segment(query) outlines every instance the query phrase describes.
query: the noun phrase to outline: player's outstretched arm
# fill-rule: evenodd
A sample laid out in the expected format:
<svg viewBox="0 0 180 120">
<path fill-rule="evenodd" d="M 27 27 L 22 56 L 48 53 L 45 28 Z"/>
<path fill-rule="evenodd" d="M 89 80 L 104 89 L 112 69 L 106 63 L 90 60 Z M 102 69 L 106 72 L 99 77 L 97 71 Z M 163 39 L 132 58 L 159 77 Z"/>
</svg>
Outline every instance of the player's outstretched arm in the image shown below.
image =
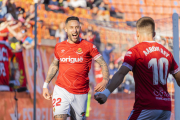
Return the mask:
<svg viewBox="0 0 180 120">
<path fill-rule="evenodd" d="M 107 87 L 107 88 L 111 93 L 123 82 L 125 75 L 131 70 L 129 68 L 125 66 L 121 66 L 121 68 L 116 72 L 112 78 L 111 82 L 110 83 Z"/>
<path fill-rule="evenodd" d="M 48 100 L 50 100 L 51 96 L 50 95 L 47 87 L 50 82 L 56 74 L 59 68 L 59 61 L 58 60 L 54 59 L 49 68 L 46 79 L 43 86 L 43 97 Z"/>
<path fill-rule="evenodd" d="M 107 100 L 107 99 L 111 92 L 112 93 L 115 89 L 116 88 L 122 83 L 125 76 L 130 70 L 129 68 L 125 66 L 121 66 L 121 67 L 118 72 L 116 72 L 111 81 L 109 85 L 108 83 L 107 89 L 106 89 L 102 92 L 97 92 L 94 96 L 94 98 L 99 102 L 97 103 L 104 104 Z"/>
<path fill-rule="evenodd" d="M 98 92 L 99 92 L 103 91 L 106 87 L 107 84 L 109 80 L 109 72 L 106 62 L 105 62 L 103 57 L 102 56 L 100 57 L 97 59 L 96 58 L 96 62 L 100 65 L 102 69 L 103 80 L 101 83 L 97 84 L 96 88 L 95 86 L 95 91 Z"/>
<path fill-rule="evenodd" d="M 177 83 L 180 88 L 180 71 L 179 71 L 175 74 L 173 74 L 174 77 L 177 82 Z"/>
</svg>

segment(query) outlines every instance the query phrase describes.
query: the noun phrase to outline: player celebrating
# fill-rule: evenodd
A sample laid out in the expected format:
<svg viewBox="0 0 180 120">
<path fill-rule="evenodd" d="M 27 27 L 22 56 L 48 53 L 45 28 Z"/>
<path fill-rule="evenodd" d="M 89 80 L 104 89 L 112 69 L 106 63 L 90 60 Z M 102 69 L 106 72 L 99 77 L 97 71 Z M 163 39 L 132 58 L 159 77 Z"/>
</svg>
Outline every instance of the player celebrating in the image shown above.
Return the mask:
<svg viewBox="0 0 180 120">
<path fill-rule="evenodd" d="M 45 82 L 43 86 L 43 94 L 44 98 L 50 100 L 50 95 L 47 88 L 48 84 L 52 79 L 55 75 L 58 70 L 59 70 L 59 72 L 53 94 L 52 98 L 53 106 L 53 112 L 55 120 L 66 120 L 69 114 L 70 106 L 72 109 L 70 110 L 74 111 L 75 115 L 71 114 L 75 120 L 82 120 L 85 118 L 85 114 L 87 101 L 87 94 L 89 90 L 89 82 L 88 73 L 91 67 L 92 58 L 94 58 L 96 62 L 98 62 L 102 68 L 103 77 L 103 81 L 100 83 L 95 87 L 95 91 L 103 91 L 105 88 L 107 84 L 109 79 L 109 75 L 108 68 L 103 58 L 95 46 L 91 43 L 79 38 L 79 34 L 81 29 L 80 27 L 79 18 L 75 17 L 67 17 L 65 24 L 66 22 L 65 31 L 66 31 L 68 35 L 68 39 L 67 40 L 60 43 L 56 44 L 54 53 L 55 57 L 48 71 L 48 73 Z"/>
<path fill-rule="evenodd" d="M 125 56 L 124 61 L 122 66 L 119 70 L 113 77 L 111 82 L 103 92 L 99 92 L 95 94 L 95 99 L 101 104 L 105 103 L 110 93 L 117 87 L 121 84 L 123 80 L 125 75 L 131 70 L 133 74 L 135 81 L 135 102 L 134 107 L 128 119 L 129 120 L 169 120 L 171 113 L 171 99 L 169 94 L 167 90 L 167 77 L 170 72 L 173 75 L 177 82 L 180 87 L 180 74 L 178 66 L 175 61 L 172 54 L 163 46 L 152 40 L 155 35 L 155 24 L 153 19 L 149 17 L 143 17 L 138 20 L 136 25 L 137 27 L 137 38 L 140 43 L 128 50 Z"/>
</svg>

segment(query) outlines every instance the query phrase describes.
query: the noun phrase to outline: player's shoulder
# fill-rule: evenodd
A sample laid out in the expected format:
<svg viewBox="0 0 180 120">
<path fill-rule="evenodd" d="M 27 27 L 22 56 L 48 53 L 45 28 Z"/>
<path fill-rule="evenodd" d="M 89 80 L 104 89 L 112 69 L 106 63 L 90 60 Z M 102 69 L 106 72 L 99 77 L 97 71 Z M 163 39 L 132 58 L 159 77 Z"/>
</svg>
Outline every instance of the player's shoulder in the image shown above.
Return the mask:
<svg viewBox="0 0 180 120">
<path fill-rule="evenodd" d="M 66 44 L 66 41 L 63 41 L 58 43 L 54 46 L 58 47 L 62 45 Z"/>
<path fill-rule="evenodd" d="M 83 44 L 92 45 L 92 43 L 84 39 L 81 39 L 81 41 Z"/>
<path fill-rule="evenodd" d="M 130 50 L 127 51 L 136 51 L 138 49 L 139 45 L 140 44 L 136 44 L 136 45 L 128 49 Z"/>
<path fill-rule="evenodd" d="M 86 47 L 94 47 L 96 46 L 92 43 L 84 39 L 81 40 L 83 46 Z"/>
<path fill-rule="evenodd" d="M 169 53 L 170 54 L 172 54 L 166 47 L 161 44 L 157 42 L 156 41 L 157 46 L 161 48 L 165 51 Z"/>
</svg>

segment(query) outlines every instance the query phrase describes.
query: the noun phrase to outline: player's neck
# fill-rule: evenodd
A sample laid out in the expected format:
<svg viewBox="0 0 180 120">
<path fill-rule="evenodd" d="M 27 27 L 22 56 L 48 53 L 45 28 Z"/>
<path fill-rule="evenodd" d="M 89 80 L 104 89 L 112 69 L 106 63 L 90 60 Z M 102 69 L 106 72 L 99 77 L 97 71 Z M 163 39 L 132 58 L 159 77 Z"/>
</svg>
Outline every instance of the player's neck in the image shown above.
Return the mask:
<svg viewBox="0 0 180 120">
<path fill-rule="evenodd" d="M 71 40 L 68 38 L 67 41 L 68 43 L 72 44 L 79 43 L 77 42 L 81 41 L 79 37 L 78 40 L 75 42 Z"/>
<path fill-rule="evenodd" d="M 138 41 L 140 42 L 138 43 L 142 42 L 147 41 L 154 41 L 152 37 L 146 36 L 141 36 Z"/>
</svg>

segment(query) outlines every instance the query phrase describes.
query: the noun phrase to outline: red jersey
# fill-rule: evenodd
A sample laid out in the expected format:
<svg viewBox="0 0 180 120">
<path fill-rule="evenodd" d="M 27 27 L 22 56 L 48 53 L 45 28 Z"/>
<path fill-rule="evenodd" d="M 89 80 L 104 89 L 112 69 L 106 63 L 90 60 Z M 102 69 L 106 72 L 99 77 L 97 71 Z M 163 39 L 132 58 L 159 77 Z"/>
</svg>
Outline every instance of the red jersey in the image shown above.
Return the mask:
<svg viewBox="0 0 180 120">
<path fill-rule="evenodd" d="M 9 86 L 9 58 L 12 57 L 13 53 L 11 51 L 9 44 L 4 41 L 0 41 L 0 85 L 5 85 Z"/>
<path fill-rule="evenodd" d="M 172 54 L 163 46 L 154 41 L 148 42 L 142 42 L 128 50 L 125 56 L 123 64 L 125 66 L 132 70 L 135 82 L 135 99 L 134 110 L 141 109 L 141 110 L 146 109 L 153 109 L 166 110 L 171 111 L 171 99 L 169 94 L 167 90 L 167 78 L 169 73 L 174 74 L 178 72 L 179 70 L 178 66 L 175 61 Z"/>
<path fill-rule="evenodd" d="M 2 37 L 4 36 L 0 36 L 0 41 L 3 41 L 1 40 L 6 41 L 8 40 L 8 35 L 6 36 Z M 0 33 L 8 33 L 9 35 L 9 31 L 8 28 L 6 28 L 2 30 L 1 29 Z"/>
<path fill-rule="evenodd" d="M 76 94 L 84 94 L 88 93 L 89 89 L 89 81 L 88 74 L 91 67 L 92 58 L 96 59 L 100 57 L 101 55 L 98 51 L 96 47 L 92 43 L 88 42 L 85 40 L 81 40 L 80 42 L 73 44 L 68 43 L 67 40 L 60 43 L 56 44 L 55 49 L 55 53 L 54 51 L 55 57 L 58 61 L 59 59 L 59 72 L 56 83 L 58 86 L 62 87 L 71 93 Z"/>
</svg>

